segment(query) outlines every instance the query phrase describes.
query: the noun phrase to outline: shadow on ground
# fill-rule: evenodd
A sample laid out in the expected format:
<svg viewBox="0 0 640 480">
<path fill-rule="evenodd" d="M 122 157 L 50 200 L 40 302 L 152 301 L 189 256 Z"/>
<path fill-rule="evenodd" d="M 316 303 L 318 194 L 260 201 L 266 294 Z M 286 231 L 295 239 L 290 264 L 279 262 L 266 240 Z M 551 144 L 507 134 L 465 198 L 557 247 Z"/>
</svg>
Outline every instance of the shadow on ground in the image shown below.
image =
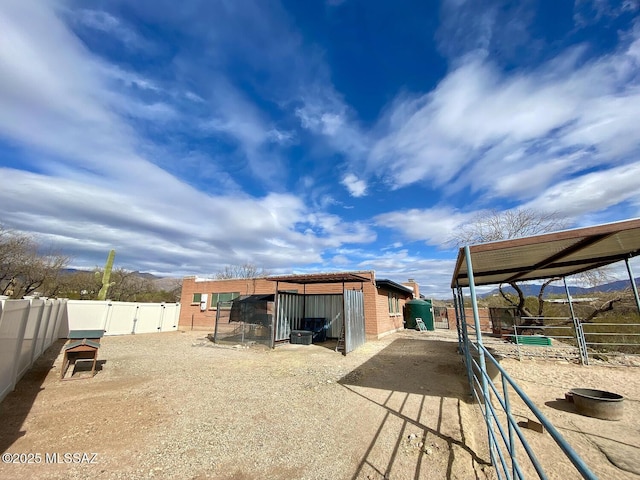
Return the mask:
<svg viewBox="0 0 640 480">
<path fill-rule="evenodd" d="M 479 454 L 474 442 L 467 437 L 473 431 L 470 401 L 465 369 L 455 343 L 435 340 L 425 336 L 421 338 L 402 338 L 394 341 L 375 356 L 340 379 L 338 383 L 355 394 L 384 409 L 383 419 L 364 453 L 352 478 L 390 478 L 398 462 L 404 462 L 404 472 L 409 459 L 412 463 L 413 478 L 473 478 L 477 475 L 475 467 L 489 466 L 486 453 Z M 455 462 L 464 463 L 465 477 L 459 477 L 460 465 L 455 466 Z M 396 444 L 390 449 L 390 441 Z M 389 440 L 391 431 L 394 438 Z"/>
<path fill-rule="evenodd" d="M 0 417 L 2 421 L 0 425 L 0 453 L 8 450 L 14 442 L 26 433 L 22 428 L 23 424 L 31 409 L 39 392 L 44 389 L 42 385 L 53 366 L 66 341 L 62 339 L 53 343 L 34 363 L 17 384 L 15 390 L 8 395 L 0 404 Z"/>
<path fill-rule="evenodd" d="M 556 400 L 550 401 L 545 402 L 545 405 L 556 410 L 566 412 L 573 413 L 578 415 L 575 407 L 573 403 L 567 401 L 563 398 L 557 398 Z"/>
</svg>

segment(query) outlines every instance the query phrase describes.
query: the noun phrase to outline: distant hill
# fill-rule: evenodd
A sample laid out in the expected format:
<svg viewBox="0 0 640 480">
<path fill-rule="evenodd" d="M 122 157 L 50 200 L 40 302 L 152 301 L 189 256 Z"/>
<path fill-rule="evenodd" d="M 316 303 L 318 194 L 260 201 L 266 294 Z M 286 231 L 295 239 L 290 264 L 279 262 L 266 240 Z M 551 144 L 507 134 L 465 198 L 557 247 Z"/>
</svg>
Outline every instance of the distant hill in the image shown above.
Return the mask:
<svg viewBox="0 0 640 480">
<path fill-rule="evenodd" d="M 134 271 L 132 273 L 142 278 L 153 280 L 161 279 L 166 277 L 161 277 L 148 273 L 144 272 Z M 85 269 L 79 269 L 68 268 L 60 270 L 64 274 L 72 274 L 85 272 L 85 273 L 89 272 L 90 273 L 94 271 L 92 268 L 91 270 Z"/>
<path fill-rule="evenodd" d="M 156 288 L 163 290 L 171 290 L 175 288 L 182 280 L 181 278 L 165 277 L 161 277 L 146 272 L 142 272 L 134 271 L 133 273 L 137 276 L 144 279 L 152 281 Z M 71 268 L 61 269 L 62 275 L 72 275 L 72 274 L 85 272 L 86 273 L 90 273 L 94 270 L 75 269 Z"/>
<path fill-rule="evenodd" d="M 569 286 L 569 291 L 572 296 L 585 295 L 591 295 L 595 293 L 602 293 L 620 291 L 630 287 L 630 280 L 620 280 L 593 287 L 588 288 Z M 565 295 L 565 291 L 564 286 L 550 285 L 545 289 L 544 298 L 556 295 Z M 526 296 L 538 296 L 540 289 L 540 284 L 522 284 L 521 287 Z M 486 298 L 499 293 L 499 289 L 497 288 L 479 297 Z M 509 286 L 506 286 L 502 289 L 507 293 L 516 294 L 515 290 Z M 635 278 L 636 285 L 638 285 L 640 278 Z"/>
</svg>

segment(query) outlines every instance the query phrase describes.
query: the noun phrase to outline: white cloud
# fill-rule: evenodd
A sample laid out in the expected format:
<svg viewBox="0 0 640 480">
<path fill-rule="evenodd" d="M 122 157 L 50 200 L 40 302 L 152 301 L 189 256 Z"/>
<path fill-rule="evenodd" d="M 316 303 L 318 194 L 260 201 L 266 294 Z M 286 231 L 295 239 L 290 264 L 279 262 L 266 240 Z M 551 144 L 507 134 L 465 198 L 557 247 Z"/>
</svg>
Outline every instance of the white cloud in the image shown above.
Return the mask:
<svg viewBox="0 0 640 480">
<path fill-rule="evenodd" d="M 375 218 L 377 225 L 395 230 L 404 238 L 414 241 L 423 241 L 427 244 L 442 247 L 446 246 L 452 237 L 454 232 L 460 225 L 474 217 L 477 213 L 463 213 L 449 207 L 436 207 L 428 209 L 413 209 L 390 212 L 378 215 Z"/>
<path fill-rule="evenodd" d="M 375 237 L 366 225 L 344 223 L 338 216 L 308 212 L 301 199 L 289 194 L 270 194 L 262 198 L 253 198 L 242 195 L 209 196 L 184 186 L 180 194 L 171 195 L 176 186 L 168 185 L 170 190 L 155 187 L 144 182 L 138 182 L 134 189 L 115 191 L 107 186 L 7 169 L 0 169 L 0 174 L 7 184 L 0 192 L 0 203 L 3 207 L 3 220 L 17 230 L 38 232 L 41 238 L 60 248 L 67 248 L 81 253 L 90 268 L 111 248 L 116 248 L 121 265 L 130 265 L 160 273 L 174 273 L 214 272 L 225 264 L 250 260 L 269 268 L 283 268 L 321 262 L 324 249 L 338 247 L 344 243 L 371 242 Z M 298 228 L 307 225 L 307 232 Z"/>
<path fill-rule="evenodd" d="M 324 246 L 335 248 L 346 243 L 370 243 L 376 240 L 376 233 L 366 224 L 362 222 L 344 222 L 339 216 L 322 212 L 315 211 L 309 213 L 306 218 L 309 226 L 307 232 L 312 232 L 320 238 Z"/>
<path fill-rule="evenodd" d="M 323 138 L 332 149 L 345 155 L 352 161 L 361 162 L 365 158 L 372 142 L 366 133 L 362 131 L 355 120 L 355 115 L 341 97 L 334 89 L 330 81 L 326 79 L 309 79 L 310 84 L 301 92 L 299 101 L 302 105 L 295 109 L 295 113 L 299 120 L 302 127 Z"/>
<path fill-rule="evenodd" d="M 352 197 L 361 197 L 366 195 L 367 185 L 365 181 L 361 179 L 358 179 L 358 177 L 351 173 L 349 173 L 343 177 L 341 183 L 346 187 Z"/>
<path fill-rule="evenodd" d="M 578 217 L 591 212 L 608 209 L 606 208 L 626 202 L 633 202 L 636 206 L 634 216 L 640 216 L 640 161 L 631 164 L 619 166 L 590 173 L 577 178 L 561 182 L 546 190 L 525 205 L 525 208 L 532 208 L 543 211 L 552 212 L 556 211 L 568 216 Z"/>
<path fill-rule="evenodd" d="M 452 297 L 451 291 L 449 287 L 455 264 L 455 259 L 426 259 L 418 255 L 410 254 L 406 249 L 395 252 L 387 252 L 372 259 L 365 260 L 357 264 L 357 268 L 364 269 L 375 269 L 377 278 L 388 278 L 398 282 L 402 282 L 412 278 L 420 285 L 420 293 L 428 298 L 447 299 Z"/>
<path fill-rule="evenodd" d="M 247 161 L 249 170 L 255 177 L 260 178 L 269 186 L 274 186 L 286 173 L 280 152 L 271 148 L 274 145 L 287 145 L 293 143 L 294 135 L 290 132 L 282 131 L 273 127 L 256 106 L 252 103 L 234 86 L 223 79 L 214 82 L 207 100 L 214 116 L 201 123 L 200 127 L 204 133 L 214 135 L 225 134 L 236 142 L 244 157 Z"/>
<path fill-rule="evenodd" d="M 640 122 L 640 68 L 640 30 L 623 35 L 620 48 L 611 54 L 586 60 L 584 48 L 576 48 L 537 68 L 503 73 L 483 56 L 469 56 L 446 76 L 432 92 L 419 96 L 400 96 L 389 108 L 378 128 L 380 135 L 368 158 L 369 169 L 390 181 L 392 188 L 400 188 L 428 179 L 436 189 L 447 186 L 446 193 L 453 194 L 469 188 L 474 192 L 483 192 L 486 200 L 504 198 L 526 201 L 558 183 L 593 170 L 632 162 L 640 152 L 640 140 L 635 131 Z M 632 198 L 634 191 L 625 191 L 618 198 Z M 598 203 L 591 208 L 602 208 Z"/>
<path fill-rule="evenodd" d="M 514 2 L 507 0 L 486 0 L 479 2 L 460 0 L 445 0 L 441 3 L 440 22 L 436 37 L 438 48 L 441 53 L 455 63 L 471 52 L 494 56 L 505 60 L 516 59 L 520 62 L 528 60 L 516 57 L 522 52 L 518 49 L 526 44 L 529 53 L 538 47 L 537 42 L 529 33 L 529 26 L 536 13 L 536 2 L 529 0 Z"/>
<path fill-rule="evenodd" d="M 636 0 L 610 1 L 611 0 L 575 0 L 574 7 L 574 21 L 577 27 L 586 27 L 595 23 L 606 17 L 614 18 L 626 12 L 634 12 L 640 9 L 640 1 Z"/>
<path fill-rule="evenodd" d="M 151 44 L 142 37 L 134 30 L 119 19 L 105 11 L 85 9 L 83 10 L 74 11 L 72 15 L 75 21 L 85 26 L 105 33 L 109 35 L 115 40 L 121 43 L 128 48 L 133 49 L 147 49 L 151 48 Z"/>
<path fill-rule="evenodd" d="M 132 115 L 149 119 L 159 114 L 170 117 L 171 109 L 162 103 L 132 103 L 126 109 L 122 102 L 134 85 L 154 95 L 171 96 L 164 87 L 109 65 L 90 54 L 47 5 L 24 0 L 0 3 L 0 31 L 13 48 L 0 50 L 3 74 L 0 78 L 0 136 L 24 150 L 22 168 L 35 167 L 40 174 L 3 167 L 0 172 L 3 183 L 0 200 L 3 221 L 12 228 L 35 233 L 61 247 L 78 252 L 87 267 L 103 262 L 106 250 L 116 248 L 121 266 L 171 274 L 213 272 L 226 263 L 253 261 L 267 268 L 282 268 L 321 262 L 324 249 L 338 247 L 346 242 L 368 242 L 376 238 L 367 224 L 349 223 L 334 215 L 311 211 L 298 196 L 273 192 L 256 198 L 239 192 L 229 174 L 217 176 L 214 195 L 205 194 L 161 168 L 145 154 L 160 150 L 128 121 Z M 278 170 L 278 157 L 266 147 L 275 140 L 286 141 L 287 133 L 272 126 L 244 97 L 223 81 L 213 84 L 214 90 L 208 98 L 216 115 L 208 124 L 209 131 L 228 134 L 240 143 L 254 171 L 263 174 Z M 206 166 L 208 158 L 191 151 L 184 158 L 184 168 L 194 167 L 189 180 L 202 174 L 215 177 L 220 171 Z M 161 119 L 155 118 L 146 127 L 162 125 Z M 125 85 L 125 91 L 113 85 L 119 82 Z M 232 171 L 231 164 L 222 165 Z"/>
<path fill-rule="evenodd" d="M 161 92 L 162 89 L 155 82 L 136 73 L 131 71 L 126 70 L 116 65 L 102 62 L 100 63 L 96 63 L 96 67 L 105 77 L 121 83 L 128 88 L 138 88 L 142 90 L 147 90 L 153 92 Z"/>
<path fill-rule="evenodd" d="M 295 134 L 290 131 L 282 131 L 274 128 L 267 132 L 268 137 L 272 142 L 284 145 L 289 145 L 295 142 Z"/>
<path fill-rule="evenodd" d="M 342 255 L 334 255 L 336 256 L 332 257 L 331 262 L 334 265 L 339 265 L 337 266 L 344 265 L 349 265 L 351 262 L 348 258 Z"/>
</svg>

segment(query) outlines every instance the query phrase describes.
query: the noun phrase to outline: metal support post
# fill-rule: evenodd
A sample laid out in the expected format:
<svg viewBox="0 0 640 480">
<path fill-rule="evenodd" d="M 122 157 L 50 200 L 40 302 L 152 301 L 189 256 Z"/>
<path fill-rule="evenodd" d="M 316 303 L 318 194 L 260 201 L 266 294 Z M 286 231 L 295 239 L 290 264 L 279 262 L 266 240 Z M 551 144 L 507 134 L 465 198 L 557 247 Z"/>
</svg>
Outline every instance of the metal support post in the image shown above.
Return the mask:
<svg viewBox="0 0 640 480">
<path fill-rule="evenodd" d="M 461 353 L 464 355 L 470 389 L 469 393 L 473 401 L 473 393 L 475 388 L 473 378 L 474 377 L 473 370 L 468 333 L 464 308 L 464 299 L 462 289 L 459 285 L 456 285 L 457 289 L 457 314 L 459 314 L 460 322 L 460 328 L 463 344 Z"/>
<path fill-rule="evenodd" d="M 276 344 L 276 336 L 278 332 L 279 312 L 280 307 L 279 302 L 279 295 L 278 291 L 279 283 L 277 280 L 275 286 L 274 307 L 274 311 L 272 324 L 271 341 L 271 348 L 274 349 Z"/>
<path fill-rule="evenodd" d="M 458 353 L 464 353 L 463 346 L 463 338 L 461 333 L 460 318 L 458 311 L 458 300 L 456 294 L 456 290 L 452 289 L 453 298 L 454 304 L 454 308 L 456 319 L 456 326 L 458 338 Z"/>
<path fill-rule="evenodd" d="M 492 463 L 495 466 L 495 456 L 494 451 L 496 447 L 493 435 L 493 423 L 491 417 L 489 390 L 487 380 L 487 374 L 484 351 L 476 293 L 475 288 L 472 260 L 469 247 L 465 245 L 464 249 L 468 275 L 475 329 L 476 329 L 476 341 L 479 352 L 479 364 L 481 372 L 481 381 L 483 397 L 485 405 L 485 414 L 488 432 L 489 449 Z"/>
<path fill-rule="evenodd" d="M 518 356 L 518 360 L 522 362 L 521 348 L 518 335 L 517 326 L 516 322 L 514 320 L 514 339 L 516 344 Z"/>
<path fill-rule="evenodd" d="M 625 258 L 625 262 L 629 276 L 636 303 L 639 314 L 640 314 L 640 301 L 637 288 L 631 267 L 629 260 L 629 258 Z"/>
<path fill-rule="evenodd" d="M 221 309 L 220 306 L 220 302 L 217 302 L 216 307 L 216 318 L 214 330 L 214 343 L 218 343 L 218 328 L 220 317 L 220 313 Z"/>
<path fill-rule="evenodd" d="M 584 365 L 588 365 L 588 355 L 583 331 L 578 319 L 575 314 L 571 297 L 566 281 L 566 277 L 563 277 L 563 281 L 568 302 L 572 319 L 574 326 L 580 357 L 581 363 Z"/>
</svg>

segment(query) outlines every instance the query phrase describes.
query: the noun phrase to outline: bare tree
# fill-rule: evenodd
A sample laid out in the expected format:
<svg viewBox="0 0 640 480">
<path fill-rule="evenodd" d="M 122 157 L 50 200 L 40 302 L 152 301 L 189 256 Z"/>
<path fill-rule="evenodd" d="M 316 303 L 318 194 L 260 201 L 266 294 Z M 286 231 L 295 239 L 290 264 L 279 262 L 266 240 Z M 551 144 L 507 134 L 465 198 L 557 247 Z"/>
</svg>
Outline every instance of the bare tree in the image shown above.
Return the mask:
<svg viewBox="0 0 640 480">
<path fill-rule="evenodd" d="M 450 243 L 457 246 L 461 246 L 523 237 L 556 231 L 567 227 L 567 221 L 556 213 L 545 213 L 530 209 L 513 209 L 515 210 L 500 211 L 494 210 L 482 213 L 459 229 L 451 239 Z M 517 309 L 520 316 L 533 317 L 533 313 L 529 311 L 525 305 L 525 296 L 523 290 L 517 282 L 508 283 L 516 293 L 515 299 L 503 289 L 503 285 L 499 284 L 499 292 L 506 302 Z M 538 309 L 537 316 L 541 316 L 544 308 L 544 291 L 548 285 L 561 278 L 550 278 L 541 285 L 538 297 Z"/>
<path fill-rule="evenodd" d="M 244 279 L 263 278 L 269 276 L 270 272 L 250 263 L 246 263 L 242 265 L 227 265 L 220 272 L 216 273 L 215 278 L 220 279 Z"/>
<path fill-rule="evenodd" d="M 516 209 L 502 212 L 494 210 L 480 214 L 473 220 L 461 228 L 451 239 L 452 244 L 460 246 L 530 236 L 560 230 L 568 226 L 566 220 L 555 213 L 544 213 L 529 209 Z M 516 294 L 512 295 L 503 289 L 503 284 L 499 284 L 499 292 L 506 303 L 516 308 L 520 316 L 529 317 L 539 317 L 543 315 L 545 303 L 544 292 L 549 285 L 563 278 L 553 277 L 542 282 L 537 298 L 537 310 L 535 315 L 526 307 L 524 293 L 518 282 L 508 282 Z M 581 283 L 593 286 L 605 283 L 611 279 L 609 271 L 605 266 L 600 268 L 580 273 L 577 277 Z M 594 313 L 589 316 L 589 321 L 599 314 L 613 309 L 613 304 L 620 299 L 616 298 L 595 309 Z M 532 325 L 536 321 L 524 322 Z"/>
<path fill-rule="evenodd" d="M 130 271 L 120 268 L 113 270 L 110 278 L 111 280 L 107 295 L 107 298 L 116 301 L 138 301 L 156 290 L 154 287 L 151 280 L 142 276 L 139 272 Z"/>
<path fill-rule="evenodd" d="M 166 301 L 179 302 L 181 297 L 182 287 L 182 279 L 173 279 L 170 288 L 161 291 L 166 292 L 167 297 Z"/>
<path fill-rule="evenodd" d="M 58 280 L 56 296 L 61 296 L 72 299 L 92 300 L 97 298 L 97 295 L 101 287 L 101 274 L 96 275 L 96 271 L 87 271 L 81 270 L 62 275 Z"/>
<path fill-rule="evenodd" d="M 17 233 L 0 226 L 0 294 L 8 295 L 12 296 L 16 283 L 16 278 L 19 274 L 19 265 L 25 264 L 27 254 L 33 247 L 31 238 L 23 234 Z"/>
<path fill-rule="evenodd" d="M 530 209 L 517 209 L 504 211 L 493 210 L 481 213 L 469 222 L 461 227 L 453 236 L 449 242 L 456 246 L 461 246 L 529 236 L 560 230 L 568 226 L 566 220 L 557 213 L 545 213 Z"/>
<path fill-rule="evenodd" d="M 54 253 L 40 253 L 38 244 L 31 236 L 6 229 L 0 226 L 0 293 L 17 299 L 37 292 L 44 296 L 56 295 L 56 284 L 61 272 L 69 262 L 69 257 Z"/>
</svg>

